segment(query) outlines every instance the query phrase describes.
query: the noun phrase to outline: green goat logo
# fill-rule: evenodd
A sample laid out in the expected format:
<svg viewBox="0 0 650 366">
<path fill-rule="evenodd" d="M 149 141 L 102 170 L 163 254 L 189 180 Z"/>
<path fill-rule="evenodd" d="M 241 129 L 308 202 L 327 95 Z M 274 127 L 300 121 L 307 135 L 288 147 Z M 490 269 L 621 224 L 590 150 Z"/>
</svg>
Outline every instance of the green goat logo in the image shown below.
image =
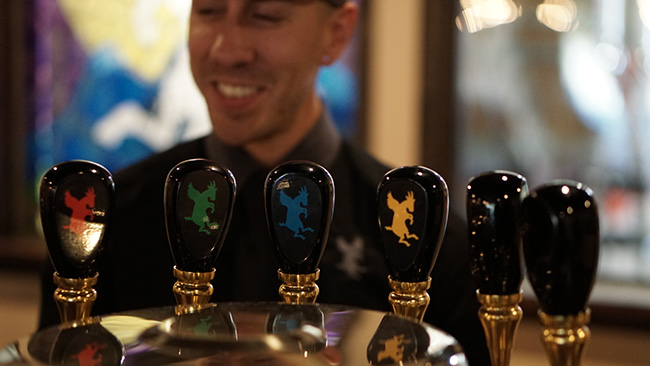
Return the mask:
<svg viewBox="0 0 650 366">
<path fill-rule="evenodd" d="M 214 213 L 214 203 L 210 202 L 215 200 L 217 188 L 214 181 L 210 181 L 208 187 L 204 192 L 200 192 L 193 187 L 192 183 L 189 184 L 188 191 L 188 197 L 195 202 L 191 217 L 185 217 L 185 220 L 191 221 L 199 227 L 199 231 L 210 235 L 212 230 L 219 229 L 219 224 L 215 222 L 211 222 L 208 213 L 210 209 L 210 213 Z"/>
</svg>

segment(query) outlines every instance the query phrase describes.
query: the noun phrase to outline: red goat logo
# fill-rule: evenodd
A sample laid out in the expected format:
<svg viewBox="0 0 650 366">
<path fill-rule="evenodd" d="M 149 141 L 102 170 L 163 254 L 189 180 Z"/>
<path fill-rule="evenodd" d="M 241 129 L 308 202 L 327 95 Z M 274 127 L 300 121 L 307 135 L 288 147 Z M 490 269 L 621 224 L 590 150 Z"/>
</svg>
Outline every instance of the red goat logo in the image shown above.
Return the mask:
<svg viewBox="0 0 650 366">
<path fill-rule="evenodd" d="M 79 366 L 100 366 L 102 363 L 102 354 L 99 352 L 108 346 L 105 344 L 100 344 L 96 341 L 87 345 L 83 350 L 76 354 L 70 358 L 78 360 Z"/>
<path fill-rule="evenodd" d="M 80 199 L 78 199 L 72 196 L 69 190 L 65 192 L 65 205 L 72 210 L 69 224 L 63 226 L 63 229 L 67 229 L 79 235 L 83 235 L 83 234 L 87 227 L 86 223 L 86 219 L 88 216 L 89 220 L 93 220 L 94 216 L 93 211 L 95 204 L 95 198 L 96 196 L 93 187 L 89 187 L 86 191 L 85 196 Z"/>
</svg>

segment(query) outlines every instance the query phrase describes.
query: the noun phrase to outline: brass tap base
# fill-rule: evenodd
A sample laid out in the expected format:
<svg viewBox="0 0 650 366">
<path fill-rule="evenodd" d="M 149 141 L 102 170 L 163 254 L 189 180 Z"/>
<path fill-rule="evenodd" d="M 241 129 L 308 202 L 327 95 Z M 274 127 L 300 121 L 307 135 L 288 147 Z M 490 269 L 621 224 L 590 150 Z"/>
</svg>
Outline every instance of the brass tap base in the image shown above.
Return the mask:
<svg viewBox="0 0 650 366">
<path fill-rule="evenodd" d="M 292 274 L 284 273 L 280 270 L 278 270 L 278 278 L 283 282 L 278 291 L 278 292 L 285 303 L 292 304 L 314 304 L 319 293 L 319 288 L 315 282 L 319 279 L 320 270 L 318 268 L 316 272 L 307 274 Z"/>
<path fill-rule="evenodd" d="M 519 305 L 522 299 L 522 292 L 506 295 L 498 295 L 482 294 L 477 290 L 477 297 L 482 306 L 478 311 L 478 315 L 484 329 L 490 355 L 492 366 L 508 366 L 518 327 L 523 316 L 523 311 Z"/>
<path fill-rule="evenodd" d="M 551 366 L 580 366 L 584 349 L 591 336 L 590 330 L 587 326 L 590 320 L 590 309 L 588 308 L 583 312 L 581 312 L 574 316 L 550 315 L 545 313 L 540 310 L 538 314 L 540 321 L 544 328 L 542 335 L 542 340 Z"/>
<path fill-rule="evenodd" d="M 173 286 L 173 291 L 177 304 L 175 310 L 178 315 L 192 313 L 204 308 L 215 306 L 209 302 L 214 290 L 210 282 L 215 276 L 215 269 L 209 272 L 192 272 L 180 270 L 174 266 L 173 272 L 175 277 L 177 278 L 177 282 Z"/>
<path fill-rule="evenodd" d="M 93 286 L 97 283 L 98 273 L 94 277 L 84 278 L 68 278 L 60 277 L 58 273 L 54 273 L 53 278 L 54 282 L 58 287 L 53 296 L 59 310 L 61 320 L 64 325 L 71 325 L 84 324 L 90 322 L 90 313 L 95 301 L 97 297 L 97 293 Z"/>
<path fill-rule="evenodd" d="M 389 295 L 389 301 L 395 314 L 407 317 L 417 321 L 422 321 L 427 308 L 430 302 L 430 298 L 427 292 L 431 284 L 430 276 L 427 281 L 417 282 L 407 282 L 395 281 L 389 276 L 389 284 L 393 290 Z"/>
</svg>

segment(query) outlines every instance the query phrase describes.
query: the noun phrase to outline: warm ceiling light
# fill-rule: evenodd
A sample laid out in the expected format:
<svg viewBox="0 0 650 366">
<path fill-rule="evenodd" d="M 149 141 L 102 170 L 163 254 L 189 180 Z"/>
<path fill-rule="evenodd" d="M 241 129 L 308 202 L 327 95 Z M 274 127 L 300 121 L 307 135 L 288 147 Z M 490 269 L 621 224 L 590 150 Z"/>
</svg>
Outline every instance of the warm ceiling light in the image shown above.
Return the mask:
<svg viewBox="0 0 650 366">
<path fill-rule="evenodd" d="M 494 27 L 502 24 L 506 24 L 515 21 L 521 14 L 521 6 L 516 5 L 513 0 L 460 0 L 461 7 L 463 8 L 461 15 L 457 17 L 456 21 L 457 27 L 461 30 L 465 30 L 471 33 L 484 29 Z"/>
<path fill-rule="evenodd" d="M 573 0 L 546 0 L 537 7 L 536 14 L 538 21 L 553 30 L 560 32 L 567 32 L 573 29 L 577 13 L 577 7 Z"/>
</svg>

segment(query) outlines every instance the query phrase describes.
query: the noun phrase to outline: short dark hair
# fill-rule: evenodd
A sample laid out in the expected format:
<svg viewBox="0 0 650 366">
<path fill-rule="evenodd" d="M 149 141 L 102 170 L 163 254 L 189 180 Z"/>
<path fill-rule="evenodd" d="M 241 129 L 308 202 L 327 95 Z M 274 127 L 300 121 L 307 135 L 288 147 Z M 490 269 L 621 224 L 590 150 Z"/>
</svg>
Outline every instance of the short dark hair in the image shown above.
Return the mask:
<svg viewBox="0 0 650 366">
<path fill-rule="evenodd" d="M 343 5 L 344 3 L 348 1 L 349 0 L 325 0 L 326 2 L 335 7 L 339 7 Z"/>
</svg>

